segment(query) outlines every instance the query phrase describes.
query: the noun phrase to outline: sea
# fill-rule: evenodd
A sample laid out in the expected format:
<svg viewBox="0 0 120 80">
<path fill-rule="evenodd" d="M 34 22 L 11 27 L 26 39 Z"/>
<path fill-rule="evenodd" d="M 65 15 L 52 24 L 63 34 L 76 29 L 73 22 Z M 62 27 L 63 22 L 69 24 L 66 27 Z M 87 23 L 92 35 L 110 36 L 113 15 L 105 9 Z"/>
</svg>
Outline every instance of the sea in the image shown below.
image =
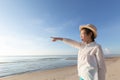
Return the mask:
<svg viewBox="0 0 120 80">
<path fill-rule="evenodd" d="M 77 65 L 77 55 L 27 55 L 25 56 L 0 56 L 0 78 L 12 75 L 25 73 L 29 72 L 38 71 L 48 70 L 52 69 L 65 67 L 75 65 Z M 120 57 L 120 54 L 111 54 L 109 55 L 105 55 L 105 57 Z"/>
<path fill-rule="evenodd" d="M 4 77 L 17 74 L 25 73 L 29 72 L 38 71 L 38 70 L 40 71 L 52 69 L 64 67 L 69 66 L 76 65 L 77 63 L 77 55 L 39 55 L 35 56 L 37 55 L 34 55 L 30 56 L 0 56 L 0 78 L 3 77 Z"/>
</svg>

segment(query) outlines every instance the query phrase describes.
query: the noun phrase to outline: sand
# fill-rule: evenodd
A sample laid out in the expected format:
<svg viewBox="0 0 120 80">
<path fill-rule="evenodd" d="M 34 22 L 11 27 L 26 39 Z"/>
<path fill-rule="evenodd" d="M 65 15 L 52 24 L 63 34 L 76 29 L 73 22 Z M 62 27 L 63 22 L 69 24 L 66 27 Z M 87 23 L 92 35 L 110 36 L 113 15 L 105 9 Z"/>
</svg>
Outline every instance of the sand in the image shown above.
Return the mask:
<svg viewBox="0 0 120 80">
<path fill-rule="evenodd" d="M 77 75 L 77 66 L 75 65 L 76 66 L 72 66 L 61 68 L 51 70 L 39 71 L 32 72 L 20 74 L 13 75 L 1 78 L 0 79 L 1 80 L 79 80 L 79 77 Z M 120 64 L 120 58 L 118 57 L 112 57 L 114 58 L 109 58 L 104 61 L 106 61 L 107 69 L 106 80 L 120 80 L 119 75 L 120 77 L 120 68 L 119 70 Z"/>
</svg>

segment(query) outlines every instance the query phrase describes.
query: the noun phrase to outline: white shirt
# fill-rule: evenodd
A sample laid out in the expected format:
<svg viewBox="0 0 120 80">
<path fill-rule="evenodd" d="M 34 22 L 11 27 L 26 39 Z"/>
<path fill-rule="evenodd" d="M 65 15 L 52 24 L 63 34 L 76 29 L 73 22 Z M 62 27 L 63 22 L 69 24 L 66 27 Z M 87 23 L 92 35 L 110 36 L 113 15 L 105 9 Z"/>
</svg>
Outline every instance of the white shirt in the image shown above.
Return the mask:
<svg viewBox="0 0 120 80">
<path fill-rule="evenodd" d="M 64 42 L 78 49 L 79 49 L 78 56 L 78 67 L 77 65 L 78 69 L 78 75 L 84 79 L 85 80 L 105 80 L 106 65 L 105 67 L 105 65 L 103 52 L 101 46 L 95 42 L 92 42 L 88 44 L 84 43 L 80 43 L 76 41 L 70 39 L 64 38 L 63 37 L 63 42 Z"/>
</svg>

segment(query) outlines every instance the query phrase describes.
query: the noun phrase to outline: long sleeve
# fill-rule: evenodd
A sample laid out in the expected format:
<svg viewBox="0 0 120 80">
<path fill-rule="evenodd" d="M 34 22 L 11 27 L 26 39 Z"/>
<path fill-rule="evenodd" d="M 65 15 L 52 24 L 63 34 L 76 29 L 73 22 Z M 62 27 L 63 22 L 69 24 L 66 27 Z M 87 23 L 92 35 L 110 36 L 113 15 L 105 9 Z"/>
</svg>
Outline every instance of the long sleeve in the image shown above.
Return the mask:
<svg viewBox="0 0 120 80">
<path fill-rule="evenodd" d="M 81 43 L 67 38 L 63 38 L 63 42 L 67 44 L 71 45 L 71 46 L 76 48 L 79 49 L 81 45 Z"/>
<path fill-rule="evenodd" d="M 98 65 L 98 76 L 99 80 L 105 80 L 106 67 L 105 64 L 103 52 L 101 46 L 98 46 L 97 48 L 96 57 Z"/>
</svg>

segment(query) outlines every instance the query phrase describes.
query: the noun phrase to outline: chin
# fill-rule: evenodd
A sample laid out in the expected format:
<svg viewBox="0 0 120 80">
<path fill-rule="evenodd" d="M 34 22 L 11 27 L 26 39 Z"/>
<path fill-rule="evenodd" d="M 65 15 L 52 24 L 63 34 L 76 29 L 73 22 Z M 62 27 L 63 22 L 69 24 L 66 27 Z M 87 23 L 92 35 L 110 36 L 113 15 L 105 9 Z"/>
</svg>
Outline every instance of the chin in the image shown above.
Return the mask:
<svg viewBox="0 0 120 80">
<path fill-rule="evenodd" d="M 87 42 L 88 41 L 82 40 L 83 42 Z"/>
</svg>

